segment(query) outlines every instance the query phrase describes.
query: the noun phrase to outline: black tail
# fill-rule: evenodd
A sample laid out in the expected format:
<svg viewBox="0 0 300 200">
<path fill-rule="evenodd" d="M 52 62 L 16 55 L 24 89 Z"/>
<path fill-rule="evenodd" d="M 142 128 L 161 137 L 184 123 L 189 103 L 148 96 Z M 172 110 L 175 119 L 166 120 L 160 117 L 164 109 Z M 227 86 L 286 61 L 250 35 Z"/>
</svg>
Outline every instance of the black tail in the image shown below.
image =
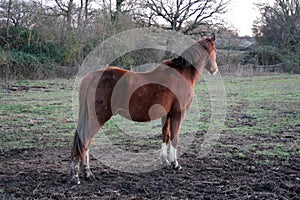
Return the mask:
<svg viewBox="0 0 300 200">
<path fill-rule="evenodd" d="M 82 140 L 78 133 L 78 131 L 76 130 L 74 135 L 73 144 L 71 152 L 71 157 L 73 158 L 80 159 L 82 162 L 84 159 L 84 157 L 86 149 L 85 145 L 84 145 Z"/>
</svg>

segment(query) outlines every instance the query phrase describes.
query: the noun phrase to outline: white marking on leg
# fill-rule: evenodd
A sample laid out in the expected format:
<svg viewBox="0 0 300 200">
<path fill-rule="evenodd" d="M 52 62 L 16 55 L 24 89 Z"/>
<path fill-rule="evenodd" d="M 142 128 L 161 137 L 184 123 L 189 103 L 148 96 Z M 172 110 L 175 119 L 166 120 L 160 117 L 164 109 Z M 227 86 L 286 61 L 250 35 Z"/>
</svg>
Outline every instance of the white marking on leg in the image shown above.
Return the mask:
<svg viewBox="0 0 300 200">
<path fill-rule="evenodd" d="M 160 156 L 161 164 L 167 164 L 168 166 L 169 162 L 167 158 L 167 148 L 168 148 L 166 143 L 162 143 L 162 146 Z"/>
<path fill-rule="evenodd" d="M 90 161 L 89 148 L 86 152 L 85 158 L 84 171 L 86 178 L 88 179 L 93 177 L 93 175 L 90 169 Z"/>
<path fill-rule="evenodd" d="M 169 156 L 170 162 L 175 162 L 177 159 L 177 150 L 172 144 L 171 142 L 170 145 L 170 152 Z"/>
<path fill-rule="evenodd" d="M 181 166 L 178 164 L 177 157 L 177 148 L 175 148 L 172 144 L 171 142 L 170 145 L 170 153 L 169 157 L 171 164 L 173 168 L 173 169 L 180 170 L 181 170 Z"/>
<path fill-rule="evenodd" d="M 86 152 L 86 160 L 85 158 L 86 162 L 85 165 L 86 163 L 86 168 L 88 168 L 89 170 L 90 166 L 90 162 L 89 158 L 90 160 L 89 151 L 88 149 Z"/>
</svg>

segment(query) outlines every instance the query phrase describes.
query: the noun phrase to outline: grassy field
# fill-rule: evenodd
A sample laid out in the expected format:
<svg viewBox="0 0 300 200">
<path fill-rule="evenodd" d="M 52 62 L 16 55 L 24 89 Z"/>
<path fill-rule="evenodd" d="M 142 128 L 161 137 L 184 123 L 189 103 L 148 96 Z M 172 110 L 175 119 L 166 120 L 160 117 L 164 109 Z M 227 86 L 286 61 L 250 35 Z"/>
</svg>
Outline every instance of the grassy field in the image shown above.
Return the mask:
<svg viewBox="0 0 300 200">
<path fill-rule="evenodd" d="M 226 120 L 224 130 L 217 147 L 222 146 L 228 148 L 226 155 L 230 157 L 232 153 L 245 157 L 248 153 L 265 154 L 271 156 L 282 156 L 299 155 L 300 132 L 300 75 L 281 74 L 250 77 L 233 77 L 229 76 L 223 77 L 227 98 Z M 69 146 L 76 124 L 73 116 L 72 105 L 72 94 L 73 80 L 59 80 L 41 80 L 35 81 L 23 80 L 7 82 L 1 82 L 0 99 L 1 103 L 0 108 L 0 149 L 4 151 L 17 148 L 35 148 L 42 149 L 48 147 L 62 147 Z M 187 117 L 183 127 L 182 134 L 195 132 L 200 129 L 207 129 L 210 115 L 210 104 L 208 91 L 202 79 L 196 87 L 198 97 L 201 123 L 193 126 L 193 120 Z M 127 139 L 119 134 L 114 122 L 118 120 L 120 126 L 120 119 L 112 119 L 104 128 L 103 132 L 113 137 L 119 137 L 115 142 L 121 144 Z M 149 128 L 148 132 L 153 132 L 152 143 L 157 146 L 160 142 L 160 131 L 159 122 Z M 221 142 L 229 137 L 237 139 L 235 144 L 225 144 Z M 132 138 L 133 145 L 142 143 Z M 143 125 L 139 126 L 143 129 L 147 129 L 147 124 Z"/>
<path fill-rule="evenodd" d="M 300 75 L 277 74 L 249 77 L 237 77 L 227 76 L 223 77 L 227 96 L 225 125 L 208 155 L 201 157 L 201 146 L 206 135 L 212 114 L 211 101 L 207 86 L 202 78 L 195 89 L 198 96 L 196 105 L 186 117 L 181 132 L 179 147 L 179 161 L 185 170 L 178 172 L 168 169 L 162 168 L 142 173 L 125 173 L 105 164 L 102 157 L 98 158 L 92 157 L 91 168 L 96 176 L 95 181 L 82 181 L 81 186 L 71 186 L 69 172 L 71 142 L 76 124 L 72 107 L 72 91 L 74 80 L 47 80 L 31 81 L 25 80 L 1 82 L 0 93 L 0 199 L 196 199 L 297 199 L 300 194 L 299 162 L 300 158 Z M 118 147 L 130 152 L 148 152 L 153 149 L 159 150 L 161 143 L 160 122 L 138 124 L 127 121 L 122 118 L 114 117 L 103 127 L 101 135 L 105 135 Z M 97 138 L 92 146 L 100 145 L 102 141 Z M 192 139 L 188 145 L 183 142 Z M 157 151 L 155 158 L 159 157 Z"/>
<path fill-rule="evenodd" d="M 41 148 L 57 146 L 63 146 L 68 145 L 71 136 L 70 131 L 74 128 L 75 124 L 72 115 L 72 93 L 72 80 L 59 80 L 33 81 L 22 80 L 6 83 L 2 82 L 1 97 L 1 107 L 0 105 L 1 121 L 0 127 L 1 133 L 1 149 L 6 150 L 18 148 Z"/>
<path fill-rule="evenodd" d="M 242 156 L 249 153 L 259 154 L 264 154 L 270 156 L 283 156 L 300 155 L 299 147 L 300 131 L 300 87 L 298 75 L 275 75 L 273 76 L 261 76 L 249 78 L 234 78 L 226 77 L 225 82 L 229 104 L 228 109 L 228 116 L 226 122 L 227 126 L 225 131 L 227 131 L 226 136 L 235 138 L 242 138 L 242 145 L 235 144 L 234 146 L 238 146 L 236 153 Z M 231 137 L 230 133 L 235 134 Z"/>
</svg>

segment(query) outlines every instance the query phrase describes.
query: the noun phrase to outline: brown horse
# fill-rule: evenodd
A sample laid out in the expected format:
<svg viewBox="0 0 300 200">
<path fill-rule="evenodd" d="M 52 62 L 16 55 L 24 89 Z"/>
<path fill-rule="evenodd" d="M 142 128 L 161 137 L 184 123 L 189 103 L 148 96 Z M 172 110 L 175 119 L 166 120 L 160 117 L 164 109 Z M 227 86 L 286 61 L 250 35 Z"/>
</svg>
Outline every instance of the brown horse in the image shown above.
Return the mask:
<svg viewBox="0 0 300 200">
<path fill-rule="evenodd" d="M 173 169 L 180 170 L 181 168 L 177 160 L 177 149 L 179 134 L 179 130 L 185 114 L 192 102 L 194 94 L 194 86 L 205 67 L 211 74 L 215 74 L 218 70 L 216 61 L 215 36 L 210 38 L 206 37 L 201 39 L 192 45 L 182 53 L 179 57 L 167 60 L 151 71 L 148 72 L 138 73 L 114 67 L 108 67 L 104 69 L 95 71 L 82 78 L 79 89 L 79 116 L 77 130 L 76 128 L 71 154 L 72 162 L 71 166 L 72 184 L 80 184 L 79 176 L 80 166 L 83 166 L 84 171 L 86 178 L 94 177 L 89 168 L 89 150 L 92 139 L 98 131 L 113 115 L 118 114 L 126 118 L 139 122 L 143 122 L 161 118 L 162 120 L 162 145 L 160 157 L 162 163 L 167 164 L 171 163 Z M 167 147 L 170 143 L 170 153 L 168 159 L 167 152 Z"/>
</svg>

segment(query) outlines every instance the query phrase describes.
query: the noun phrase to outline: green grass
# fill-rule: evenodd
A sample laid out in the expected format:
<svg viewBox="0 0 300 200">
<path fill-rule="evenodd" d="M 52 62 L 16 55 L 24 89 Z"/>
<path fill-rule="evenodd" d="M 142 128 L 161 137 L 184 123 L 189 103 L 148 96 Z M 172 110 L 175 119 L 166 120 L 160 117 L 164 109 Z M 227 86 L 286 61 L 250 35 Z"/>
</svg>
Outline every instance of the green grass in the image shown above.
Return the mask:
<svg viewBox="0 0 300 200">
<path fill-rule="evenodd" d="M 0 120 L 1 120 L 0 126 L 1 134 L 0 145 L 1 150 L 19 148 L 41 148 L 67 145 L 70 141 L 69 137 L 72 135 L 71 130 L 73 130 L 75 125 L 72 115 L 72 97 L 71 93 L 72 89 L 72 81 L 68 80 L 29 81 L 25 80 L 9 83 L 2 83 L 2 85 L 26 86 L 30 89 L 26 90 L 10 91 L 2 87 L 1 92 Z M 44 88 L 35 88 L 38 87 L 46 87 Z"/>
<path fill-rule="evenodd" d="M 224 77 L 228 98 L 229 108 L 226 121 L 227 127 L 225 130 L 224 143 L 229 139 L 236 140 L 236 144 L 240 144 L 248 147 L 247 151 L 243 151 L 242 146 L 234 151 L 237 154 L 245 152 L 257 155 L 264 155 L 270 157 L 281 156 L 279 157 L 299 156 L 300 132 L 300 76 L 296 75 L 280 74 L 282 75 L 246 77 L 240 78 Z M 241 142 L 244 138 L 245 142 Z"/>
<path fill-rule="evenodd" d="M 214 148 L 215 152 L 226 157 L 237 157 L 243 159 L 254 156 L 278 157 L 300 156 L 299 146 L 300 142 L 300 75 L 278 74 L 280 75 L 271 75 L 248 77 L 237 77 L 227 76 L 223 77 L 227 98 L 226 119 L 224 129 Z M 64 147 L 69 146 L 72 139 L 76 124 L 73 118 L 72 103 L 72 94 L 73 80 L 60 80 L 49 80 L 33 81 L 25 80 L 10 82 L 0 82 L 3 87 L 0 87 L 0 150 L 8 150 L 18 148 L 37 148 L 42 149 L 48 147 Z M 129 144 L 143 148 L 146 144 L 156 148 L 160 148 L 161 138 L 160 120 L 150 123 L 136 123 L 127 121 L 121 118 L 114 118 L 105 125 L 101 131 L 116 145 Z M 181 139 L 193 136 L 200 131 L 206 131 L 209 126 L 211 114 L 211 99 L 205 84 L 202 79 L 196 86 L 195 90 L 198 95 L 197 103 L 193 108 L 197 110 L 187 115 L 181 130 Z M 11 91 L 6 89 L 7 85 L 27 86 L 30 90 Z M 131 129 L 135 127 L 133 132 L 125 131 Z M 195 146 L 200 148 L 200 144 Z"/>
</svg>

